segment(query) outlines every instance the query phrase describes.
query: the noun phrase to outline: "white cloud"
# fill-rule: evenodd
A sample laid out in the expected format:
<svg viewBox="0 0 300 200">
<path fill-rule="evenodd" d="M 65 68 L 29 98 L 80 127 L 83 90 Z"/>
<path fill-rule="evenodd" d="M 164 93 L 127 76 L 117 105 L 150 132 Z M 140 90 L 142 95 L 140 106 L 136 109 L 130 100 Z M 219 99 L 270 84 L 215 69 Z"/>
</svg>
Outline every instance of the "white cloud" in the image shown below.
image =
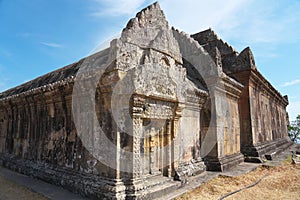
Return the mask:
<svg viewBox="0 0 300 200">
<path fill-rule="evenodd" d="M 94 11 L 90 14 L 93 16 L 110 16 L 131 15 L 137 11 L 144 2 L 145 4 L 146 0 L 113 0 L 115 1 L 107 0 L 92 0 L 93 4 L 93 9 Z"/>
<path fill-rule="evenodd" d="M 246 0 L 234 1 L 235 0 L 223 1 L 213 0 L 209 1 L 199 0 L 201 1 L 187 0 L 184 1 L 180 0 L 171 0 L 173 1 L 166 0 L 162 0 L 160 4 L 167 16 L 167 19 L 171 22 L 169 23 L 173 25 L 180 29 L 190 33 L 194 33 L 207 28 L 212 27 L 218 27 L 223 26 L 228 28 L 232 27 L 236 23 L 235 21 L 229 22 L 240 8 L 248 4 Z"/>
<path fill-rule="evenodd" d="M 211 27 L 223 38 L 230 41 L 238 41 L 243 46 L 248 45 L 253 46 L 254 43 L 273 43 L 271 44 L 293 42 L 300 39 L 300 30 L 297 25 L 300 24 L 300 15 L 299 11 L 300 7 L 300 2 L 294 1 L 287 3 L 284 1 L 266 1 L 242 0 L 238 1 L 234 0 L 225 1 L 213 0 L 209 1 L 201 0 L 198 1 L 190 0 L 181 1 L 183 0 L 161 0 L 161 5 L 165 12 L 171 24 L 180 29 L 190 33 L 195 33 Z"/>
<path fill-rule="evenodd" d="M 191 34 L 210 28 L 214 29 L 219 36 L 240 51 L 247 46 L 251 47 L 256 57 L 271 59 L 278 56 L 276 45 L 290 43 L 296 43 L 300 41 L 300 30 L 297 25 L 300 24 L 300 1 L 279 1 L 272 2 L 265 0 L 258 1 L 250 0 L 229 0 L 227 1 L 213 0 L 208 1 L 204 0 L 160 0 L 159 2 L 163 10 L 170 25 Z M 128 15 L 132 16 L 143 7 L 154 1 L 151 0 L 117 0 L 113 2 L 106 0 L 91 0 L 93 7 L 92 15 L 97 16 L 109 16 Z"/>
<path fill-rule="evenodd" d="M 299 36 L 300 32 L 297 26 L 300 22 L 300 14 L 299 16 L 300 3 L 298 2 L 288 4 L 284 1 L 279 1 L 271 3 L 268 1 L 253 1 L 249 8 L 243 8 L 243 13 L 241 17 L 240 25 L 237 27 L 239 31 L 234 37 L 239 38 L 238 34 L 242 33 L 242 38 L 252 43 L 269 43 L 273 44 L 294 42 L 295 40 L 299 40 Z"/>
<path fill-rule="evenodd" d="M 300 83 L 300 79 L 298 79 L 288 82 L 285 83 L 281 86 L 285 87 L 294 85 Z"/>
<path fill-rule="evenodd" d="M 43 42 L 39 43 L 41 44 L 48 47 L 57 48 L 62 48 L 63 46 L 63 45 L 55 43 Z"/>
<path fill-rule="evenodd" d="M 300 101 L 295 101 L 297 102 L 290 102 L 290 103 L 287 108 L 288 114 L 289 112 L 289 117 L 290 121 L 292 121 L 296 119 L 296 118 L 300 113 Z"/>
</svg>

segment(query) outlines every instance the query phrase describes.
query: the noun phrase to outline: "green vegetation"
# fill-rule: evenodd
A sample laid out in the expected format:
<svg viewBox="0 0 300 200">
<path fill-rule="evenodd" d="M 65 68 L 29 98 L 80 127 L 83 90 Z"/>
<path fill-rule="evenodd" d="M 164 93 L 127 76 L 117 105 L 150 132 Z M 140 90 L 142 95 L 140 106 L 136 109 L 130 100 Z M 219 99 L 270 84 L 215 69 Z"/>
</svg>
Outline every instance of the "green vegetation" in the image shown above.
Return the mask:
<svg viewBox="0 0 300 200">
<path fill-rule="evenodd" d="M 288 132 L 289 136 L 293 142 L 298 142 L 299 144 L 300 140 L 300 116 L 299 114 L 296 118 L 296 120 L 291 122 L 291 123 L 288 127 Z"/>
</svg>

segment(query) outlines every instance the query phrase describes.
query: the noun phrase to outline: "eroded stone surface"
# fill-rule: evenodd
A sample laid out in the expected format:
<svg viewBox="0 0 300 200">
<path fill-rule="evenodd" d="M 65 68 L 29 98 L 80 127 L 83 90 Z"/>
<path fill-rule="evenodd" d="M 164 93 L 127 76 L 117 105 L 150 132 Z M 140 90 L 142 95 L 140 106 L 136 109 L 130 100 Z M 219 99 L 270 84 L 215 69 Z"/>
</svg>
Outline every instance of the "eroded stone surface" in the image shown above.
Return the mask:
<svg viewBox="0 0 300 200">
<path fill-rule="evenodd" d="M 125 199 L 138 199 L 153 198 L 165 192 L 170 192 L 186 182 L 188 178 L 207 170 L 223 171 L 242 162 L 244 155 L 258 157 L 281 146 L 288 145 L 286 125 L 286 107 L 288 102 L 257 70 L 253 56 L 249 47 L 240 53 L 218 38 L 212 30 L 207 30 L 191 36 L 170 28 L 159 5 L 155 3 L 141 11 L 125 27 L 120 38 L 112 41 L 109 48 L 83 59 L 78 62 L 43 76 L 0 94 L 0 149 L 2 162 L 5 166 L 67 188 L 94 198 Z"/>
</svg>

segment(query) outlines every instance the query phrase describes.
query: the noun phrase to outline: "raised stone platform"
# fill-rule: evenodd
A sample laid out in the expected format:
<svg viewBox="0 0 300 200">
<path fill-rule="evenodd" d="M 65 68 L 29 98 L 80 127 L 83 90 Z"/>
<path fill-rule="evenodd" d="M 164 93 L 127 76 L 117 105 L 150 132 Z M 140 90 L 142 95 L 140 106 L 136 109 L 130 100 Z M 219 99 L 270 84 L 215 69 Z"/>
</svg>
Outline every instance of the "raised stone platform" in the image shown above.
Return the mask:
<svg viewBox="0 0 300 200">
<path fill-rule="evenodd" d="M 153 199 L 174 191 L 182 184 L 180 181 L 175 181 L 171 178 L 166 177 L 159 175 L 152 175 L 146 176 L 139 180 L 133 180 L 111 179 L 92 174 L 82 173 L 68 168 L 55 166 L 44 163 L 33 162 L 28 160 L 18 159 L 17 157 L 7 154 L 0 154 L 0 165 L 17 172 L 35 178 L 42 180 L 54 185 L 61 186 L 70 191 L 92 199 Z"/>
<path fill-rule="evenodd" d="M 264 143 L 252 146 L 243 146 L 241 150 L 244 155 L 245 155 L 245 161 L 247 162 L 251 162 L 262 163 L 264 159 L 271 160 L 272 160 L 272 156 L 273 157 L 279 153 L 280 153 L 286 149 L 294 143 L 287 138 L 282 138 L 280 139 L 269 142 Z"/>
<path fill-rule="evenodd" d="M 206 167 L 207 165 L 207 170 L 212 171 L 223 171 L 227 170 L 232 167 L 235 166 L 244 161 L 244 157 L 243 154 L 239 153 L 237 153 L 232 155 L 221 157 L 222 158 L 210 157 L 206 156 L 204 160 L 205 162 Z"/>
<path fill-rule="evenodd" d="M 74 193 L 78 193 L 82 196 L 86 196 L 95 199 L 124 199 L 126 195 L 125 190 L 126 188 L 122 181 L 122 180 L 113 179 L 109 179 L 95 175 L 91 174 L 83 173 L 67 168 L 63 167 L 59 167 L 44 163 L 37 162 L 33 162 L 28 160 L 18 159 L 17 157 L 7 154 L 0 154 L 0 165 L 12 170 L 47 182 L 55 185 L 60 186 Z"/>
<path fill-rule="evenodd" d="M 159 199 L 163 200 L 176 198 L 181 195 L 190 190 L 194 189 L 198 187 L 202 184 L 206 182 L 219 175 L 232 176 L 238 176 L 247 173 L 256 169 L 256 168 L 262 164 L 258 164 L 252 163 L 244 162 L 224 172 L 209 172 L 207 171 L 199 175 L 188 178 L 187 182 L 184 184 L 177 183 L 176 187 L 170 189 L 166 188 L 163 193 L 158 193 L 152 196 L 147 196 L 151 199 Z M 272 161 L 268 161 L 263 165 L 273 166 L 279 165 L 282 160 L 286 159 L 288 155 L 291 155 L 291 152 L 295 152 L 300 151 L 300 145 L 293 145 L 281 153 L 276 155 Z M 2 169 L 8 171 L 6 178 L 15 181 L 13 177 L 19 175 L 4 168 Z M 36 186 L 31 184 L 23 185 L 33 191 L 43 194 L 45 194 L 39 190 L 36 190 Z M 161 189 L 161 185 L 157 185 L 156 187 L 152 189 L 153 193 L 156 192 L 155 189 Z M 51 188 L 52 192 L 56 194 L 58 193 L 58 191 L 55 191 L 55 188 Z M 40 183 L 41 187 L 45 187 L 44 182 Z M 56 195 L 54 199 L 60 199 Z M 24 176 L 20 175 L 23 180 Z M 31 179 L 30 177 L 26 177 L 27 179 Z M 171 185 L 169 182 L 167 185 Z M 16 175 L 12 175 L 12 173 L 15 174 Z M 20 184 L 19 182 L 16 183 Z"/>
</svg>

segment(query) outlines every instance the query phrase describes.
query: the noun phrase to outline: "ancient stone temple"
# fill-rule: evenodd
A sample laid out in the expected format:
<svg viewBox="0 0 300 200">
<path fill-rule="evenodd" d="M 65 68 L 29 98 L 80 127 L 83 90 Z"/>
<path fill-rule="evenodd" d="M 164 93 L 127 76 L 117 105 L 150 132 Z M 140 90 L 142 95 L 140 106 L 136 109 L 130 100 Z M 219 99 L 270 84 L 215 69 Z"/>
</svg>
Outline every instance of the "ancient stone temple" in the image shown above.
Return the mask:
<svg viewBox="0 0 300 200">
<path fill-rule="evenodd" d="M 222 69 L 227 75 L 242 83 L 244 87 L 239 101 L 240 123 L 240 135 L 241 151 L 246 157 L 249 160 L 257 161 L 264 156 L 276 152 L 276 148 L 285 148 L 290 144 L 290 140 L 287 136 L 287 117 L 286 108 L 288 104 L 288 100 L 287 96 L 282 96 L 263 76 L 256 67 L 254 57 L 249 47 L 245 48 L 241 53 L 236 52 L 233 48 L 223 41 L 210 29 L 191 35 L 197 41 L 212 55 L 215 48 L 219 49 L 222 61 Z"/>
<path fill-rule="evenodd" d="M 70 190 L 95 199 L 152 199 L 173 191 L 185 183 L 190 176 L 196 176 L 207 170 L 222 171 L 245 161 L 261 161 L 286 147 L 290 144 L 287 133 L 286 108 L 288 101 L 257 70 L 251 50 L 247 48 L 240 53 L 224 42 L 210 29 L 193 35 L 189 35 L 170 27 L 159 5 L 155 3 L 138 13 L 135 18 L 131 19 L 123 30 L 120 38 L 112 40 L 109 47 L 70 65 L 44 75 L 0 94 L 0 164 L 14 170 L 66 188 Z"/>
</svg>

